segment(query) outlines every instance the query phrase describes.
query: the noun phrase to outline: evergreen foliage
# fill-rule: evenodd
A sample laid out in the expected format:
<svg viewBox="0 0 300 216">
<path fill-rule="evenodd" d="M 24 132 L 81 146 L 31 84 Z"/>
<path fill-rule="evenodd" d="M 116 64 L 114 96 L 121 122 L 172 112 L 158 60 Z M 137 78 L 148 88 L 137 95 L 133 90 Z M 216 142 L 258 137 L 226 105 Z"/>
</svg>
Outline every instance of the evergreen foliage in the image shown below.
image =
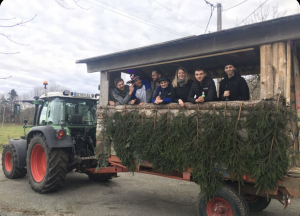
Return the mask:
<svg viewBox="0 0 300 216">
<path fill-rule="evenodd" d="M 125 109 L 121 112 L 116 112 L 110 116 L 103 113 L 104 119 L 104 130 L 100 132 L 103 137 L 102 144 L 108 149 L 112 142 L 117 155 L 130 171 L 134 172 L 136 167 L 134 160 L 139 163 L 146 159 L 152 164 L 154 169 L 166 174 L 175 170 L 181 172 L 185 169 L 192 168 L 192 180 L 200 185 L 200 190 L 206 194 L 206 199 L 214 196 L 216 190 L 222 187 L 225 173 L 229 174 L 233 180 L 243 184 L 243 176 L 247 173 L 255 179 L 257 191 L 272 191 L 276 189 L 278 180 L 283 178 L 288 168 L 290 156 L 289 151 L 292 140 L 288 133 L 288 121 L 295 115 L 289 108 L 279 105 L 279 99 L 276 103 L 263 101 L 247 110 L 247 114 L 241 116 L 243 109 L 242 101 L 239 110 L 226 110 L 226 103 L 222 110 L 212 110 L 204 112 L 198 109 L 192 114 L 188 115 L 185 109 L 180 110 L 176 116 L 169 111 L 161 113 L 156 108 L 150 117 L 136 110 L 130 111 Z"/>
</svg>

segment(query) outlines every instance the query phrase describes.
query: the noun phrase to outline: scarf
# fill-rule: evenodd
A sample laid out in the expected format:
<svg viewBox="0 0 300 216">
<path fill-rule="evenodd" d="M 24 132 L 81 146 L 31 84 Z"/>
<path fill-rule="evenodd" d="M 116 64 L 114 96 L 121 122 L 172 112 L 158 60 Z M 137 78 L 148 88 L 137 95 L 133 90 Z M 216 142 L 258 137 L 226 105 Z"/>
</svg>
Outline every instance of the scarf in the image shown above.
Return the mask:
<svg viewBox="0 0 300 216">
<path fill-rule="evenodd" d="M 185 85 L 185 79 L 179 79 L 178 77 L 177 82 L 180 87 L 184 87 Z"/>
</svg>

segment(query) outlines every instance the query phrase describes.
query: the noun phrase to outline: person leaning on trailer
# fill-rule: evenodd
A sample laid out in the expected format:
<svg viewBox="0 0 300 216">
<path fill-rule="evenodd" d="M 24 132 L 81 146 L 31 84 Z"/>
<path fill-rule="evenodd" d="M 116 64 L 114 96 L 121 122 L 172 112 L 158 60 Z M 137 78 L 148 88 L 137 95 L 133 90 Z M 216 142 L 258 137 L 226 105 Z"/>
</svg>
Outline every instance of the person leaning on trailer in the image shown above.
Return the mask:
<svg viewBox="0 0 300 216">
<path fill-rule="evenodd" d="M 121 78 L 117 78 L 114 80 L 115 88 L 112 93 L 114 98 L 118 101 L 117 102 L 109 101 L 110 105 L 123 105 L 129 103 L 130 103 L 131 98 L 134 90 L 134 87 L 132 86 L 124 85 L 124 80 Z"/>
<path fill-rule="evenodd" d="M 188 95 L 191 88 L 191 86 L 193 82 L 190 78 L 190 77 L 185 68 L 181 67 L 179 67 L 176 71 L 174 79 L 172 82 L 172 102 L 180 104 L 180 106 L 184 107 L 184 102 L 187 102 Z"/>
<path fill-rule="evenodd" d="M 158 86 L 159 88 L 160 84 L 159 86 L 159 80 L 162 75 L 162 73 L 160 69 L 157 68 L 153 70 L 151 75 L 153 76 L 151 76 L 152 80 L 151 83 L 152 97 L 153 99 L 156 90 Z"/>
<path fill-rule="evenodd" d="M 220 83 L 220 87 L 219 96 L 220 100 L 226 101 L 245 100 L 249 100 L 249 89 L 248 85 L 243 77 L 235 71 L 236 69 L 232 64 L 228 63 L 229 64 L 226 64 L 224 69 L 226 74 L 224 78 L 225 79 L 222 79 Z"/>
<path fill-rule="evenodd" d="M 217 100 L 217 96 L 215 83 L 212 78 L 206 76 L 206 72 L 204 69 L 198 68 L 195 71 L 195 76 L 196 80 L 192 83 L 192 85 L 188 95 L 188 101 L 194 103 L 201 103 L 207 101 L 215 101 Z"/>
<path fill-rule="evenodd" d="M 171 92 L 172 87 L 169 80 L 165 77 L 161 77 L 159 80 L 160 87 L 159 85 L 156 90 L 156 91 L 152 100 L 152 103 L 157 104 L 164 104 L 172 102 Z"/>
<path fill-rule="evenodd" d="M 133 91 L 131 100 L 130 104 L 137 104 L 141 105 L 145 103 L 151 103 L 152 96 L 152 92 L 150 84 L 148 80 L 140 80 L 142 79 L 138 76 L 135 76 L 134 74 L 132 75 L 131 76 L 131 81 L 129 81 L 134 87 L 134 91 Z"/>
</svg>

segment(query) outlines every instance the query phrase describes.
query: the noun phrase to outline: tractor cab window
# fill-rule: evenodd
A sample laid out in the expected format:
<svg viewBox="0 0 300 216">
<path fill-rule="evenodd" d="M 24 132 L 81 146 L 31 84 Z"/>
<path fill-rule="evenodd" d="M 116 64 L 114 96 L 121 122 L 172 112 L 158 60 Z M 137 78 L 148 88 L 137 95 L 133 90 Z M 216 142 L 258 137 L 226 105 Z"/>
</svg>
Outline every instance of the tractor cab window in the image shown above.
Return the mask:
<svg viewBox="0 0 300 216">
<path fill-rule="evenodd" d="M 75 99 L 77 100 L 71 99 L 66 99 L 66 122 L 67 122 L 72 125 L 95 125 L 96 123 L 96 101 L 88 100 L 81 100 Z"/>
<path fill-rule="evenodd" d="M 42 109 L 40 118 L 39 123 L 40 125 L 44 125 L 55 124 L 53 125 L 61 124 L 64 122 L 63 113 L 63 100 L 59 98 L 50 98 L 49 101 L 46 101 L 43 106 Z"/>
</svg>

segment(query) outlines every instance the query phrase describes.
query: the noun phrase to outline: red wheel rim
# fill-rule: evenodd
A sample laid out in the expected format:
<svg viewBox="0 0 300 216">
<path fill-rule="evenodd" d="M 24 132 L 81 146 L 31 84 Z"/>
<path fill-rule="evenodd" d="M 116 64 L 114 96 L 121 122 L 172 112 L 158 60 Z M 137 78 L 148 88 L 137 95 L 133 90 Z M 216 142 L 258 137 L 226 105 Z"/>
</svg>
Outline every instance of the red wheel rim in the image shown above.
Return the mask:
<svg viewBox="0 0 300 216">
<path fill-rule="evenodd" d="M 41 182 L 44 178 L 46 170 L 47 165 L 46 161 L 46 157 L 44 149 L 41 144 L 36 144 L 33 149 L 31 153 L 30 166 L 33 179 L 37 182 Z"/>
<path fill-rule="evenodd" d="M 10 152 L 6 152 L 4 160 L 4 163 L 6 171 L 9 172 L 12 170 L 13 165 L 12 160 L 12 156 Z"/>
<path fill-rule="evenodd" d="M 216 197 L 212 199 L 207 203 L 206 211 L 208 216 L 233 216 L 233 214 L 232 209 L 230 205 L 226 200 L 219 197 Z"/>
</svg>

